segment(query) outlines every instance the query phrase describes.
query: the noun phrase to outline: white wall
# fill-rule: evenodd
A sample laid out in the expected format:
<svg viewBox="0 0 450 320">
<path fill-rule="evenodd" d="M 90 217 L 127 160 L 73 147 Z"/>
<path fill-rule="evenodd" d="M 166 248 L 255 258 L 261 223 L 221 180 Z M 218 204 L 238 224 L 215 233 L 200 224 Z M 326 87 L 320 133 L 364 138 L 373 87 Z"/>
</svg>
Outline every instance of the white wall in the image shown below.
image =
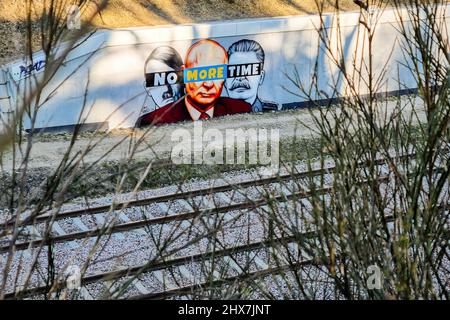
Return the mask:
<svg viewBox="0 0 450 320">
<path fill-rule="evenodd" d="M 11 84 L 8 80 L 7 74 L 4 70 L 0 69 L 0 131 L 3 130 L 5 124 L 9 123 L 11 120 L 10 118 L 13 112 L 12 103 L 13 97 L 12 99 L 10 92 L 12 91 L 7 87 Z"/>
<path fill-rule="evenodd" d="M 163 45 L 169 45 L 176 49 L 183 58 L 189 46 L 199 39 L 210 38 L 218 42 L 227 49 L 233 42 L 244 38 L 257 41 L 263 48 L 266 54 L 264 69 L 266 74 L 265 79 L 258 92 L 261 99 L 274 102 L 287 107 L 297 106 L 304 99 L 286 90 L 298 92 L 294 85 L 286 78 L 286 74 L 293 76 L 294 69 L 298 70 L 299 78 L 306 84 L 310 83 L 312 71 L 317 58 L 319 63 L 319 89 L 332 95 L 330 88 L 331 80 L 336 74 L 336 69 L 330 67 L 330 62 L 326 55 L 318 49 L 319 38 L 315 29 L 319 24 L 319 18 L 315 16 L 294 16 L 267 19 L 255 19 L 173 26 L 106 30 L 99 32 L 70 53 L 64 65 L 58 72 L 54 80 L 46 89 L 47 95 L 64 81 L 52 99 L 40 108 L 36 124 L 37 128 L 72 125 L 77 123 L 82 108 L 85 89 L 87 88 L 87 108 L 92 107 L 84 120 L 88 123 L 108 122 L 109 128 L 133 126 L 143 108 L 150 110 L 154 109 L 155 105 L 144 89 L 144 62 L 153 49 Z M 378 23 L 373 57 L 375 72 L 379 72 L 388 59 L 389 53 L 393 50 L 388 72 L 384 80 L 383 92 L 399 90 L 398 73 L 399 67 L 401 79 L 408 89 L 415 87 L 414 80 L 402 65 L 403 57 L 401 49 L 396 40 L 399 36 L 396 30 L 397 24 L 396 11 L 386 9 Z M 357 51 L 357 43 L 362 44 L 361 35 L 358 43 L 358 29 L 359 13 L 351 12 L 340 16 L 347 63 L 351 63 L 353 56 Z M 19 86 L 23 88 L 26 77 L 21 71 L 26 63 L 18 61 L 5 67 Z M 328 28 L 333 28 L 334 15 L 328 14 L 325 20 Z M 35 62 L 43 59 L 42 53 L 37 52 L 34 59 Z M 450 16 L 450 4 L 444 8 L 446 18 Z M 39 78 L 43 69 L 30 71 Z M 12 95 L 18 100 L 17 92 L 10 90 Z M 5 111 L 4 103 L 0 100 L 0 108 Z M 25 120 L 25 128 L 29 127 L 29 120 Z M 363 88 L 360 93 L 366 93 Z M 226 90 L 221 94 L 226 96 Z"/>
</svg>

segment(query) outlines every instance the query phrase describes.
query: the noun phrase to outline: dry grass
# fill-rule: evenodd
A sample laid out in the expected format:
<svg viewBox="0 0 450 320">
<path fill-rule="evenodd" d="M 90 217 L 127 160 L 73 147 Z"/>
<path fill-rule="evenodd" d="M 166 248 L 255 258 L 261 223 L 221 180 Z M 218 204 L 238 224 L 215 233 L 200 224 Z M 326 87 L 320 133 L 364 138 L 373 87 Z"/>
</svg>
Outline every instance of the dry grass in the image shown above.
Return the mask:
<svg viewBox="0 0 450 320">
<path fill-rule="evenodd" d="M 187 23 L 215 20 L 289 15 L 308 14 L 312 14 L 317 12 L 315 0 L 201 0 L 197 1 L 187 0 L 133 0 L 129 1 L 115 0 L 111 0 L 109 5 L 102 14 L 103 20 L 97 19 L 96 23 L 100 26 L 105 27 L 119 27 Z M 352 0 L 343 0 L 342 3 L 343 9 L 357 9 Z M 327 9 L 331 9 L 331 5 L 326 5 Z"/>
<path fill-rule="evenodd" d="M 141 26 L 181 23 L 186 23 L 216 20 L 255 17 L 264 17 L 286 15 L 311 14 L 317 13 L 315 0 L 195 0 L 110 0 L 106 9 L 102 11 L 101 18 L 95 19 L 94 24 L 99 27 L 114 28 L 118 27 Z M 0 0 L 0 20 L 14 22 L 25 18 L 23 6 L 17 0 Z M 341 8 L 345 10 L 357 9 L 352 0 L 341 0 Z M 332 10 L 334 1 L 325 0 L 324 5 L 327 10 Z"/>
<path fill-rule="evenodd" d="M 191 0 L 110 0 L 108 5 L 101 15 L 93 21 L 94 27 L 109 28 L 189 23 L 228 19 L 307 14 L 312 14 L 317 12 L 315 0 Z M 19 52 L 23 52 L 22 40 L 25 33 L 25 9 L 22 1 L 12 0 L 0 0 L 0 65 L 19 57 Z M 352 0 L 341 0 L 342 9 L 347 10 L 357 9 Z M 39 49 L 39 39 L 35 39 L 34 47 Z M 332 10 L 332 5 L 325 3 L 326 10 Z M 39 6 L 35 9 L 39 11 Z"/>
</svg>

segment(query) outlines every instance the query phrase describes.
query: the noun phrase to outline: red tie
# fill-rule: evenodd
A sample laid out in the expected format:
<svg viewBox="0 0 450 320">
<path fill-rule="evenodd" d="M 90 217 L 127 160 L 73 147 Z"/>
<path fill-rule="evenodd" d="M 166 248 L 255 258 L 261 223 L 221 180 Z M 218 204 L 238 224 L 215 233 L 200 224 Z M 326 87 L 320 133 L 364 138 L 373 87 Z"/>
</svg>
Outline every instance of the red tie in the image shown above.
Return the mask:
<svg viewBox="0 0 450 320">
<path fill-rule="evenodd" d="M 208 119 L 211 117 L 205 112 L 201 113 L 201 114 L 199 118 L 199 119 L 203 120 Z"/>
</svg>

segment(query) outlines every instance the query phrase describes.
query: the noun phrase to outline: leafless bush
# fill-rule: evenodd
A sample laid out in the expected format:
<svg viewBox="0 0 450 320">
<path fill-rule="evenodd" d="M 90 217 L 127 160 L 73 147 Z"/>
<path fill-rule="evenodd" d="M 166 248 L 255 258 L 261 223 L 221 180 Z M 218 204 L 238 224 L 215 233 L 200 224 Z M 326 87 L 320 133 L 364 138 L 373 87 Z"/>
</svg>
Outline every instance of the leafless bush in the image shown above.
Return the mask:
<svg viewBox="0 0 450 320">
<path fill-rule="evenodd" d="M 105 6 L 104 1 L 86 11 L 90 13 L 81 30 L 68 35 L 65 27 L 66 7 L 71 1 L 50 2 L 37 14 L 40 25 L 39 36 L 46 59 L 46 68 L 42 75 L 29 77 L 26 85 L 20 88 L 21 96 L 14 115 L 0 137 L 0 167 L 3 172 L 3 158 L 7 151 L 15 157 L 10 172 L 8 188 L 2 196 L 8 205 L 1 210 L 0 244 L 8 246 L 8 251 L 0 257 L 1 275 L 0 299 L 15 291 L 18 299 L 26 297 L 25 292 L 39 283 L 46 288 L 37 298 L 86 298 L 86 293 L 67 290 L 64 273 L 73 263 L 81 268 L 81 275 L 92 276 L 96 270 L 111 271 L 101 281 L 107 290 L 98 289 L 95 281 L 82 286 L 96 292 L 95 298 L 120 298 L 133 296 L 132 284 L 144 278 L 158 266 L 162 278 L 161 297 L 177 297 L 167 279 L 183 289 L 179 295 L 197 299 L 236 298 L 315 299 L 448 299 L 449 254 L 448 245 L 449 159 L 448 155 L 450 110 L 448 92 L 448 34 L 440 2 L 409 1 L 407 8 L 404 1 L 394 1 L 397 12 L 399 38 L 404 58 L 403 66 L 414 77 L 418 90 L 417 96 L 383 96 L 386 73 L 392 67 L 389 53 L 381 66 L 373 57 L 378 21 L 383 12 L 362 5 L 357 30 L 358 50 L 348 57 L 342 33 L 338 0 L 333 28 L 326 24 L 322 1 L 316 1 L 320 17 L 318 58 L 310 85 L 302 83 L 295 74 L 287 74 L 301 95 L 317 106 L 311 114 L 320 137 L 321 157 L 308 162 L 309 169 L 321 170 L 322 174 L 298 178 L 294 158 L 281 166 L 291 177 L 249 191 L 236 185 L 231 194 L 247 205 L 247 209 L 237 209 L 230 215 L 225 206 L 211 194 L 185 199 L 191 209 L 186 218 L 159 225 L 152 222 L 146 206 L 141 207 L 140 218 L 147 223 L 137 234 L 142 238 L 127 233 L 122 241 L 114 228 L 123 213 L 127 213 L 129 203 L 116 201 L 129 180 L 133 180 L 132 193 L 140 190 L 156 163 L 152 160 L 137 169 L 129 166 L 141 145 L 152 149 L 151 126 L 144 133 L 133 130 L 94 162 L 84 160 L 108 134 L 94 133 L 84 150 L 74 151 L 89 106 L 85 105 L 64 156 L 41 186 L 40 196 L 30 202 L 28 185 L 30 156 L 37 133 L 33 129 L 39 107 L 53 95 L 43 92 L 70 51 L 91 32 L 89 21 Z M 96 171 L 103 158 L 121 144 L 128 144 L 128 153 L 112 174 L 106 175 L 101 179 L 117 181 L 106 220 L 97 224 L 96 235 L 79 240 L 77 247 L 86 249 L 83 255 L 69 249 L 63 256 L 54 235 L 55 223 L 64 205 L 74 197 L 84 197 L 88 206 L 91 199 L 88 191 L 70 192 L 71 186 Z M 27 222 L 37 229 L 36 219 L 49 215 L 37 232 L 44 241 L 32 250 L 15 250 L 21 241 L 32 239 Z M 35 36 L 35 1 L 28 0 L 27 58 L 32 62 L 32 40 Z M 325 55 L 332 63 L 334 77 L 328 79 L 329 90 L 322 90 L 319 57 Z M 186 279 L 170 267 L 178 259 L 186 264 L 190 261 L 196 270 L 194 279 Z M 26 136 L 20 127 L 24 117 L 31 118 L 31 130 Z M 179 192 L 189 173 L 174 177 L 176 187 Z M 107 247 L 109 242 L 122 242 L 131 242 L 119 249 Z M 157 217 L 171 216 L 171 207 L 155 213 Z M 64 39 L 69 44 L 63 52 L 56 50 Z M 385 0 L 371 2 L 377 8 L 385 7 Z M 140 262 L 139 268 L 130 268 L 134 258 Z M 91 1 L 78 1 L 80 7 L 92 5 Z M 421 105 L 425 111 L 425 117 L 420 117 Z M 325 107 L 316 101 L 329 101 Z M 399 79 L 399 89 L 406 87 Z"/>
<path fill-rule="evenodd" d="M 274 215 L 278 227 L 288 234 L 295 234 L 301 257 L 308 256 L 317 262 L 316 279 L 328 280 L 330 297 L 337 299 L 448 299 L 449 285 L 448 213 L 449 193 L 448 181 L 450 168 L 448 154 L 450 109 L 448 88 L 449 48 L 443 1 L 409 1 L 405 7 L 403 2 L 395 1 L 398 23 L 398 41 L 403 53 L 403 72 L 410 72 L 418 88 L 417 96 L 408 98 L 380 96 L 378 92 L 383 92 L 387 69 L 393 65 L 388 51 L 384 61 L 373 61 L 378 21 L 383 12 L 362 7 L 357 31 L 359 44 L 356 52 L 348 56 L 344 49 L 346 43 L 342 36 L 343 28 L 340 24 L 339 0 L 335 2 L 337 9 L 333 28 L 328 28 L 319 1 L 321 23 L 317 30 L 320 38 L 319 50 L 329 58 L 336 71 L 334 79 L 329 79 L 331 95 L 324 93 L 319 85 L 319 65 L 314 72 L 312 85 L 308 87 L 291 77 L 301 93 L 313 102 L 322 99 L 330 101 L 327 107 L 317 106 L 319 113 L 313 115 L 326 152 L 322 159 L 331 158 L 336 166 L 333 183 L 333 192 L 325 197 L 317 195 L 312 198 L 313 213 L 301 210 L 293 214 L 308 222 L 306 231 L 295 226 Z M 302 268 L 292 268 L 291 272 L 297 276 L 296 289 L 307 297 L 312 295 Z M 374 285 L 375 270 L 380 270 L 379 285 Z M 313 231 L 317 237 L 304 237 L 307 230 Z M 377 165 L 377 159 L 386 159 L 386 166 Z M 426 117 L 419 116 L 422 103 Z M 319 187 L 312 180 L 310 189 Z M 380 7 L 384 3 L 375 1 L 374 5 Z M 399 89 L 403 89 L 403 83 L 399 83 Z M 389 106 L 395 106 L 390 113 Z"/>
<path fill-rule="evenodd" d="M 66 281 L 72 267 L 77 267 L 82 277 L 90 275 L 98 269 L 111 271 L 110 279 L 102 279 L 107 289 L 96 292 L 95 298 L 120 298 L 126 296 L 131 285 L 150 269 L 157 265 L 191 251 L 193 246 L 213 254 L 228 247 L 224 224 L 230 225 L 241 218 L 241 213 L 225 223 L 222 216 L 210 216 L 219 205 L 213 201 L 213 207 L 208 210 L 201 209 L 197 199 L 186 199 L 194 214 L 192 219 L 155 226 L 150 223 L 137 233 L 149 242 L 140 247 L 122 246 L 121 250 L 105 252 L 118 243 L 119 236 L 113 230 L 127 209 L 128 200 L 119 204 L 115 197 L 131 190 L 131 196 L 140 189 L 152 170 L 157 170 L 176 182 L 176 188 L 180 189 L 189 173 L 181 172 L 180 176 L 171 177 L 171 166 L 157 158 L 133 167 L 133 161 L 138 149 L 143 147 L 152 149 L 154 143 L 150 138 L 155 127 L 137 131 L 132 129 L 96 159 L 88 161 L 88 157 L 109 134 L 99 130 L 89 135 L 88 143 L 80 149 L 78 144 L 86 117 L 92 107 L 86 103 L 89 92 L 89 78 L 86 85 L 82 110 L 60 161 L 50 169 L 37 191 L 30 188 L 32 152 L 42 135 L 35 127 L 38 113 L 42 106 L 53 98 L 55 92 L 93 56 L 95 52 L 82 59 L 78 67 L 50 91 L 49 86 L 71 51 L 95 33 L 89 24 L 106 5 L 107 1 L 54 1 L 46 2 L 27 0 L 25 8 L 27 19 L 24 60 L 33 65 L 36 38 L 41 40 L 40 48 L 45 56 L 45 68 L 42 73 L 32 74 L 16 86 L 18 100 L 12 116 L 3 124 L 0 139 L 0 168 L 2 172 L 4 191 L 1 196 L 0 243 L 3 251 L 0 256 L 1 276 L 0 297 L 26 298 L 31 296 L 26 291 L 38 287 L 45 289 L 31 298 L 58 299 L 88 298 L 89 291 L 70 290 Z M 94 175 L 107 155 L 117 150 L 120 145 L 127 145 L 127 155 L 120 163 L 94 183 L 115 180 L 111 205 L 103 220 L 97 222 L 92 234 L 76 243 L 77 250 L 71 250 L 69 245 L 63 250 L 56 240 L 60 221 L 58 217 L 64 210 L 64 206 L 74 198 L 84 198 L 86 207 L 90 207 L 91 193 L 86 189 L 95 188 L 96 184 L 89 184 L 79 190 L 74 190 L 74 186 Z M 212 279 L 212 273 L 225 274 L 228 266 L 215 265 L 214 259 L 202 258 L 197 264 L 203 279 Z M 68 30 L 66 25 L 68 14 L 67 8 L 75 3 L 84 12 L 80 30 Z M 119 275 L 124 266 L 134 263 L 126 260 L 138 256 L 142 267 L 124 281 Z M 22 242 L 38 240 L 38 246 L 27 249 L 16 249 Z M 181 286 L 172 270 L 168 269 L 167 277 L 175 280 L 175 284 Z M 142 206 L 141 219 L 149 219 L 148 208 Z M 22 126 L 24 119 L 30 119 L 30 128 L 26 133 Z M 158 216 L 170 215 L 169 208 L 167 212 L 161 209 L 154 213 Z M 12 168 L 5 165 L 5 159 L 12 155 Z M 235 291 L 225 292 L 219 290 L 221 297 L 233 295 Z M 216 296 L 207 292 L 208 297 Z M 203 296 L 198 291 L 195 296 Z M 198 283 L 202 279 L 193 279 Z"/>
</svg>

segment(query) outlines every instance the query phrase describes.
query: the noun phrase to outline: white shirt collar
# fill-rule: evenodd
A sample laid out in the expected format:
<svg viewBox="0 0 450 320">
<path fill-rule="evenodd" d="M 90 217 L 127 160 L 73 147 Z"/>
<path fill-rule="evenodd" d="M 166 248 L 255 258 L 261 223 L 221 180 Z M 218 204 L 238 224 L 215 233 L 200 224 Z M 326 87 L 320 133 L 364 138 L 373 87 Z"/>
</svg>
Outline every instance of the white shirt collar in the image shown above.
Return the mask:
<svg viewBox="0 0 450 320">
<path fill-rule="evenodd" d="M 192 119 L 195 121 L 199 119 L 201 115 L 201 112 L 199 111 L 189 103 L 188 99 L 186 97 L 185 101 L 187 109 Z M 211 118 L 212 118 L 214 113 L 214 106 L 210 108 L 206 111 L 206 113 Z"/>
</svg>

